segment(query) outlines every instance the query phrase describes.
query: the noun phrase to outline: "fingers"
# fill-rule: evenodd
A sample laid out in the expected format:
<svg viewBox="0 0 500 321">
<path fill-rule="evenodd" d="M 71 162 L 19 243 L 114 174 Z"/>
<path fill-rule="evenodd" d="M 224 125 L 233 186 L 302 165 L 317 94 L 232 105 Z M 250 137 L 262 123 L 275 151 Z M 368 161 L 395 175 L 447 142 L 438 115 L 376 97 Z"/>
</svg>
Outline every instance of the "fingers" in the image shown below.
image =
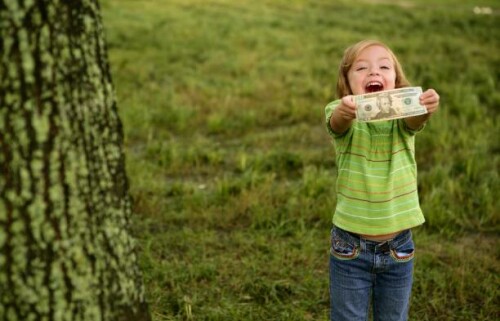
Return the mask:
<svg viewBox="0 0 500 321">
<path fill-rule="evenodd" d="M 424 99 L 435 98 L 439 100 L 439 96 L 435 90 L 433 89 L 429 89 L 427 90 L 421 94 L 420 99 Z"/>
<path fill-rule="evenodd" d="M 354 97 L 351 95 L 347 95 L 349 96 L 344 96 L 342 99 L 342 103 L 347 106 L 353 108 L 351 107 L 355 107 Z"/>
<path fill-rule="evenodd" d="M 348 96 L 343 97 L 341 101 L 341 106 L 339 106 L 339 112 L 340 116 L 347 120 L 350 120 L 356 118 L 356 107 L 353 96 L 352 95 L 348 95 Z"/>
<path fill-rule="evenodd" d="M 427 89 L 420 97 L 420 103 L 426 107 L 428 112 L 428 113 L 432 113 L 436 111 L 438 109 L 440 97 L 434 89 Z"/>
<path fill-rule="evenodd" d="M 339 109 L 338 112 L 341 117 L 346 120 L 351 120 L 356 118 L 356 114 L 354 109 L 354 111 L 350 109 Z"/>
</svg>

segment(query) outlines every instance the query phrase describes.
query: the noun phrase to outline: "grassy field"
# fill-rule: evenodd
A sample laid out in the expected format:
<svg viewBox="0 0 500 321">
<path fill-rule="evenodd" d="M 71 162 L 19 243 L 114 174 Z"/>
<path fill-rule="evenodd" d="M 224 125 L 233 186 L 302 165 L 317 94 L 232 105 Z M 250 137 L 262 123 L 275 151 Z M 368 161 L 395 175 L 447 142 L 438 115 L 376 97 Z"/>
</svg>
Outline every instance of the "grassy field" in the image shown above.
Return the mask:
<svg viewBox="0 0 500 321">
<path fill-rule="evenodd" d="M 324 106 L 333 99 L 337 65 L 345 47 L 364 38 L 377 38 L 389 44 L 399 57 L 412 84 L 435 89 L 441 94 L 441 108 L 417 139 L 420 201 L 428 222 L 414 230 L 417 252 L 414 288 L 410 314 L 410 320 L 499 320 L 500 314 L 499 170 L 500 166 L 500 3 L 496 1 L 361 1 L 301 0 L 105 0 L 101 2 L 120 114 L 125 125 L 127 165 L 134 205 L 134 233 L 138 241 L 147 294 L 154 320 L 328 320 L 328 254 L 332 212 L 334 208 L 336 169 L 332 144 L 324 125 Z M 475 14 L 474 6 L 493 8 L 492 14 Z"/>
</svg>

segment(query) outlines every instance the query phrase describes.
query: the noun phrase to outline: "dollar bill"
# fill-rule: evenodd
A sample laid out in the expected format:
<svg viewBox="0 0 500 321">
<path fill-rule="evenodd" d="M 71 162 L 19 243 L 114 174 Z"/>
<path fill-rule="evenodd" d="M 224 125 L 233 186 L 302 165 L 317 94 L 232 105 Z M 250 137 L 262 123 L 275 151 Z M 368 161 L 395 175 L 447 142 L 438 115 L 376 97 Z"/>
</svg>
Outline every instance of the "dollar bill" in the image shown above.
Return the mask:
<svg viewBox="0 0 500 321">
<path fill-rule="evenodd" d="M 404 118 L 418 115 L 427 114 L 427 109 L 419 103 L 419 97 L 422 93 L 421 87 L 407 87 L 397 89 L 377 92 L 355 96 L 354 100 L 357 108 L 356 112 L 357 120 L 361 122 L 369 122 Z"/>
</svg>

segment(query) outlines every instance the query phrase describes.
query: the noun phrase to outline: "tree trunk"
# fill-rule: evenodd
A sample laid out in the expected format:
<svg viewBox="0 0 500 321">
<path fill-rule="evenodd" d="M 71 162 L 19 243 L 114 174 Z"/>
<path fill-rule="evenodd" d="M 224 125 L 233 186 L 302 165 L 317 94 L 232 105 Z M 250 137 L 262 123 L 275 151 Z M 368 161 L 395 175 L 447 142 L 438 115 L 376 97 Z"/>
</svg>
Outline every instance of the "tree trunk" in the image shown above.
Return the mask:
<svg viewBox="0 0 500 321">
<path fill-rule="evenodd" d="M 151 320 L 144 297 L 144 288 L 133 241 L 129 232 L 131 209 L 124 163 L 122 126 L 118 116 L 98 3 L 94 0 L 0 0 L 0 301 L 0 320 L 18 321 L 39 320 L 79 320 L 83 321 L 114 320 Z"/>
</svg>

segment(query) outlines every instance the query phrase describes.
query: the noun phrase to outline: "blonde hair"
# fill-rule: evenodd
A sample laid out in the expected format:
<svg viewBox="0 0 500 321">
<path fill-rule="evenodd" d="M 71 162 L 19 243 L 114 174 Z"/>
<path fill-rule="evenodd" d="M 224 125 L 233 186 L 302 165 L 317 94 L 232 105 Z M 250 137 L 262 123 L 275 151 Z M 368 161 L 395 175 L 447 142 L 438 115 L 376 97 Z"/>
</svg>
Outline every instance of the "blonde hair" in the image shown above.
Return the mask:
<svg viewBox="0 0 500 321">
<path fill-rule="evenodd" d="M 395 84 L 395 88 L 409 87 L 410 84 L 403 71 L 402 67 L 397 58 L 390 48 L 383 43 L 377 40 L 363 40 L 347 48 L 344 52 L 344 54 L 339 66 L 336 90 L 337 97 L 341 98 L 347 95 L 353 95 L 348 79 L 348 73 L 354 62 L 361 52 L 365 49 L 371 46 L 380 46 L 386 49 L 393 61 L 396 75 Z"/>
</svg>

